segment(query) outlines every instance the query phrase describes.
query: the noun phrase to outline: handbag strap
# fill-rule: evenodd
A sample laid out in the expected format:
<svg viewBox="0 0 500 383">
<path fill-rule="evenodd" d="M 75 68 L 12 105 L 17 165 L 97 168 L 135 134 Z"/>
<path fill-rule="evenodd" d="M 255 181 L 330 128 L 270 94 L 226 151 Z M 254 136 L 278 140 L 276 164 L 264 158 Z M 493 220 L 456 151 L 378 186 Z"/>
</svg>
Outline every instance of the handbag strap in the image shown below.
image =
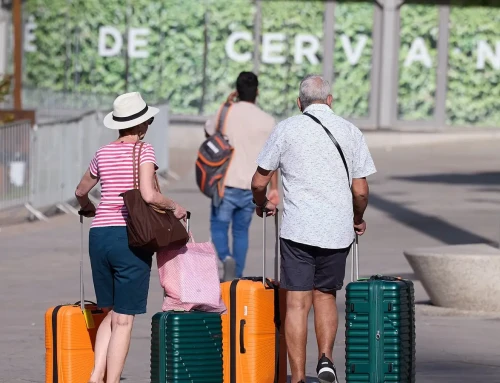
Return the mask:
<svg viewBox="0 0 500 383">
<path fill-rule="evenodd" d="M 225 133 L 225 121 L 229 112 L 230 107 L 231 109 L 232 103 L 230 102 L 225 102 L 220 111 L 217 120 L 216 132 L 219 132 L 224 135 Z"/>
<path fill-rule="evenodd" d="M 321 125 L 329 137 L 336 147 L 340 155 L 344 165 L 346 171 L 348 184 L 349 188 L 351 188 L 351 186 L 349 176 L 349 172 L 346 160 L 345 159 L 343 152 L 339 144 L 335 138 L 329 130 L 321 123 L 319 119 L 312 115 L 306 112 L 307 113 L 302 113 L 305 115 L 309 117 L 318 124 Z"/>
<path fill-rule="evenodd" d="M 140 189 L 140 163 L 142 151 L 142 148 L 144 144 L 144 142 L 136 142 L 133 148 L 133 177 L 134 189 Z M 139 152 L 137 156 L 136 155 L 136 148 L 139 144 Z"/>
</svg>

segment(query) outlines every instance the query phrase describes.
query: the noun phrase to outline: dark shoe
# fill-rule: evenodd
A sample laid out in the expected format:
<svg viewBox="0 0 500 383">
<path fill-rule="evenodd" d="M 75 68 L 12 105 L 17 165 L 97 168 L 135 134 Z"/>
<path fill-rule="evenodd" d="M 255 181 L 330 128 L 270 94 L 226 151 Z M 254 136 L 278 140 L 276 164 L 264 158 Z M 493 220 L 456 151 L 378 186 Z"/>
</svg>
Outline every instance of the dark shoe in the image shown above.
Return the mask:
<svg viewBox="0 0 500 383">
<path fill-rule="evenodd" d="M 332 361 L 323 354 L 321 358 L 318 362 L 317 369 L 318 379 L 320 383 L 338 383 L 337 379 L 336 370 L 334 365 Z"/>
<path fill-rule="evenodd" d="M 233 258 L 229 256 L 227 257 L 226 257 L 223 263 L 224 265 L 224 278 L 223 276 L 224 281 L 231 281 L 236 278 L 236 272 L 235 274 L 236 264 L 234 258 Z"/>
</svg>

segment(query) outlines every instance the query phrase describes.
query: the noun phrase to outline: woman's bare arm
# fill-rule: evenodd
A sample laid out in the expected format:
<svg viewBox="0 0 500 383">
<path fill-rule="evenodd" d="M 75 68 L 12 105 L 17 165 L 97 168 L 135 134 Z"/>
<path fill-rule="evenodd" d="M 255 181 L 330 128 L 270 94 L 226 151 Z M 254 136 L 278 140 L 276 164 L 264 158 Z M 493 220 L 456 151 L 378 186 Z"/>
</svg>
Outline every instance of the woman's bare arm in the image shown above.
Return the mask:
<svg viewBox="0 0 500 383">
<path fill-rule="evenodd" d="M 88 169 L 83 176 L 75 191 L 75 195 L 83 211 L 84 210 L 95 210 L 95 208 L 91 202 L 88 196 L 89 192 L 93 189 L 98 182 L 100 178 L 94 177 Z"/>
<path fill-rule="evenodd" d="M 157 208 L 165 210 L 172 210 L 177 218 L 181 219 L 186 217 L 186 210 L 172 200 L 164 196 L 155 189 L 155 171 L 153 163 L 148 162 L 140 165 L 140 189 L 141 195 L 145 202 Z"/>
</svg>

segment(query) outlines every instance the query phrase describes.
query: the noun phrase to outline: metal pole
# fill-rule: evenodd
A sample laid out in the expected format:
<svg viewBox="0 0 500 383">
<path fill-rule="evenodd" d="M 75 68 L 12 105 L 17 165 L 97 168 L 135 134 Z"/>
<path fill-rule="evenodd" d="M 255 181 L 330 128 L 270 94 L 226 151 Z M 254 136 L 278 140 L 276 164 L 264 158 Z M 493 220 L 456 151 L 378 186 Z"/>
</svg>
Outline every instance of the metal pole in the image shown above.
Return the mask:
<svg viewBox="0 0 500 383">
<path fill-rule="evenodd" d="M 436 96 L 436 104 L 434 113 L 436 121 L 439 127 L 444 127 L 446 124 L 446 104 L 448 76 L 448 64 L 449 42 L 449 24 L 450 8 L 449 1 L 446 2 L 449 4 L 443 4 L 439 6 L 439 32 L 437 48 L 438 46 L 438 66 L 437 71 Z"/>
<path fill-rule="evenodd" d="M 13 21 L 14 41 L 14 109 L 18 110 L 22 110 L 22 97 L 21 93 L 22 81 L 22 15 L 21 0 L 13 0 L 12 5 L 12 17 Z"/>
<path fill-rule="evenodd" d="M 403 1 L 399 0 L 385 0 L 383 3 L 383 14 L 381 54 L 381 70 L 380 83 L 383 86 L 380 87 L 379 118 L 378 126 L 382 128 L 391 128 L 395 122 L 397 109 L 396 105 L 398 80 L 398 65 L 399 39 L 399 19 L 400 15 L 399 8 Z"/>
<path fill-rule="evenodd" d="M 325 80 L 329 82 L 333 89 L 334 71 L 334 58 L 335 36 L 335 0 L 328 0 L 325 5 L 324 20 L 324 41 L 323 64 L 323 76 Z"/>
<path fill-rule="evenodd" d="M 261 0 L 255 0 L 255 4 L 256 10 L 254 17 L 254 23 L 253 38 L 254 42 L 253 63 L 253 71 L 257 76 L 260 68 L 260 50 L 262 30 L 262 9 Z"/>
</svg>

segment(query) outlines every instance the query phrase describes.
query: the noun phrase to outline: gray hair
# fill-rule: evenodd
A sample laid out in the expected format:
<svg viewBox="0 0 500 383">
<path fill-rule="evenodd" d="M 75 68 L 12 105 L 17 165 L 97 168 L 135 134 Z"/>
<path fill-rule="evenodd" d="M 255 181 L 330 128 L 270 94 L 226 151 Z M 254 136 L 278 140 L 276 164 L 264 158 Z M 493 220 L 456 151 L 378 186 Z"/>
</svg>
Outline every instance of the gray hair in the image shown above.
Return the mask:
<svg viewBox="0 0 500 383">
<path fill-rule="evenodd" d="M 309 74 L 301 81 L 299 91 L 299 97 L 302 108 L 304 110 L 310 105 L 316 103 L 326 103 L 327 98 L 330 94 L 331 89 L 328 81 L 324 80 L 322 76 L 319 75 Z"/>
</svg>

